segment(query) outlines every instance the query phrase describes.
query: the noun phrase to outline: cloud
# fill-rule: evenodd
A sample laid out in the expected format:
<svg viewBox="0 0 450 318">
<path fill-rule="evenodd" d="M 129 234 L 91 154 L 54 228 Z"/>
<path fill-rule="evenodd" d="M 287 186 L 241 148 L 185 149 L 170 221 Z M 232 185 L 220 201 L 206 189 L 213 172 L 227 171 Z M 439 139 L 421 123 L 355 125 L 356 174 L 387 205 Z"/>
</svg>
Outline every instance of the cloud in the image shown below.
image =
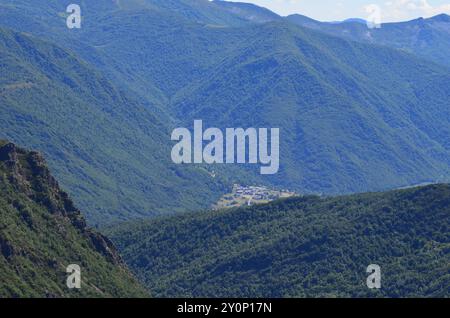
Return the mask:
<svg viewBox="0 0 450 318">
<path fill-rule="evenodd" d="M 431 5 L 428 0 L 391 0 L 384 3 L 384 4 L 381 8 L 382 19 L 385 21 L 395 21 L 413 19 L 413 18 L 422 17 L 426 18 L 443 13 L 450 14 L 450 4 L 443 4 L 435 6 Z"/>
<path fill-rule="evenodd" d="M 375 5 L 380 8 L 382 22 L 401 21 L 410 20 L 419 17 L 430 17 L 442 13 L 446 13 L 450 15 L 450 0 L 344 0 L 267 0 L 228 0 L 231 1 L 240 1 L 252 3 L 268 8 L 282 15 L 287 15 L 297 13 L 303 14 L 322 21 L 333 21 L 359 17 L 369 19 L 366 8 Z"/>
</svg>

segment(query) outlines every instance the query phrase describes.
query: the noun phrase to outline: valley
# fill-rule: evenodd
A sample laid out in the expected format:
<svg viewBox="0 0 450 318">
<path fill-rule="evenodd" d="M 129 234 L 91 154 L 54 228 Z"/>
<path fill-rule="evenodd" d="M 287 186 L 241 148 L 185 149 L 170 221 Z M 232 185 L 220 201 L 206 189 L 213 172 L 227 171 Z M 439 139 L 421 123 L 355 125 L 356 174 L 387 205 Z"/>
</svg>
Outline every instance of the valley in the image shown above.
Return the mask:
<svg viewBox="0 0 450 318">
<path fill-rule="evenodd" d="M 27 95 L 16 89 L 2 94 L 0 136 L 45 153 L 61 182 L 87 214 L 88 222 L 97 226 L 133 219 L 208 208 L 231 190 L 234 183 L 261 184 L 270 188 L 287 188 L 300 193 L 322 193 L 330 195 L 391 189 L 428 180 L 450 181 L 449 109 L 447 101 L 450 95 L 450 70 L 395 48 L 351 41 L 346 38 L 329 35 L 268 13 L 255 6 L 245 6 L 237 16 L 227 5 L 206 1 L 138 1 L 126 6 L 101 0 L 83 9 L 85 22 L 79 31 L 68 30 L 60 14 L 66 7 L 40 0 L 29 4 L 23 1 L 2 0 L 1 25 L 33 36 L 18 34 L 22 46 L 3 40 L 5 75 L 21 67 L 15 79 L 3 80 L 2 88 L 33 78 L 33 87 L 25 87 Z M 205 125 L 223 130 L 229 127 L 279 127 L 281 132 L 277 174 L 261 176 L 259 170 L 247 165 L 216 167 L 214 177 L 200 165 L 177 165 L 170 161 L 170 132 L 179 127 L 190 127 L 196 119 L 202 119 Z M 31 59 L 36 49 L 48 63 Z M 56 101 L 60 96 L 66 96 L 64 106 L 46 100 Z M 25 66 L 16 62 L 23 57 L 33 62 Z M 46 116 L 50 111 L 60 115 L 56 121 Z M 74 105 L 75 120 L 66 105 Z M 37 16 L 45 16 L 47 21 L 44 25 Z M 248 20 L 249 15 L 262 18 Z M 63 78 L 68 84 L 60 85 Z M 35 105 L 27 109 L 24 104 Z"/>
<path fill-rule="evenodd" d="M 221 298 L 443 298 L 450 297 L 450 18 L 446 13 L 409 21 L 381 24 L 381 28 L 369 29 L 362 19 L 350 19 L 327 24 L 299 14 L 282 16 L 254 4 L 213 0 L 79 0 L 81 25 L 67 25 L 67 2 L 43 0 L 0 0 L 0 298 Z M 214 308 L 183 301 L 180 311 L 212 312 Z M 379 276 L 370 288 L 371 274 Z"/>
</svg>

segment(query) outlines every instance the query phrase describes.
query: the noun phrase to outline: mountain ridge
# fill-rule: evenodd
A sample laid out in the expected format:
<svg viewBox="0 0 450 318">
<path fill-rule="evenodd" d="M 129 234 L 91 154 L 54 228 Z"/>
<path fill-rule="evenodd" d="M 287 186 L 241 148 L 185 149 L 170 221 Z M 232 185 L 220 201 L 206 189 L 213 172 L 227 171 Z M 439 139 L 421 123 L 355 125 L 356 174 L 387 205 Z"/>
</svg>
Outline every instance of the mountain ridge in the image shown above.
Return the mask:
<svg viewBox="0 0 450 318">
<path fill-rule="evenodd" d="M 306 196 L 281 200 L 268 204 L 249 207 L 174 216 L 139 222 L 126 223 L 106 231 L 120 249 L 127 263 L 137 276 L 159 297 L 259 297 L 263 298 L 344 297 L 370 298 L 401 297 L 449 297 L 449 255 L 450 185 L 442 184 L 380 193 L 368 193 L 337 197 Z M 367 276 L 366 269 L 371 263 L 381 266 L 381 289 L 369 289 L 366 284 Z"/>
<path fill-rule="evenodd" d="M 338 193 L 324 184 L 339 184 L 340 192 L 363 192 L 369 190 L 385 190 L 407 184 L 413 184 L 447 175 L 448 163 L 445 158 L 449 148 L 445 136 L 448 114 L 445 102 L 449 95 L 446 83 L 450 70 L 427 62 L 412 55 L 379 46 L 368 46 L 306 29 L 298 29 L 294 26 L 283 22 L 272 22 L 264 25 L 246 29 L 241 32 L 248 40 L 245 46 L 236 50 L 211 71 L 207 81 L 200 80 L 183 89 L 172 102 L 172 110 L 188 124 L 194 119 L 202 117 L 208 125 L 216 127 L 281 127 L 281 169 L 275 184 L 295 190 L 301 193 L 308 190 L 317 193 Z M 395 181 L 387 186 L 389 178 L 408 175 L 405 159 L 415 152 L 415 143 L 440 148 L 436 169 L 432 177 L 429 168 L 435 164 L 428 162 L 419 182 L 411 180 Z M 362 174 L 390 170 L 377 185 L 363 185 L 366 181 L 373 182 L 377 177 Z M 342 158 L 350 154 L 361 154 L 368 150 L 370 162 L 362 158 L 338 159 L 335 155 Z M 409 127 L 404 135 L 397 135 L 395 131 L 401 127 Z M 439 97 L 429 89 L 432 81 L 438 88 Z M 316 175 L 325 169 L 331 169 L 340 173 Z M 440 122 L 431 121 L 425 124 L 433 114 L 441 114 L 436 117 Z M 375 163 L 379 155 L 378 167 L 367 168 L 371 163 Z M 338 132 L 348 135 L 339 141 Z M 349 180 L 327 179 L 346 176 Z M 415 167 L 410 171 L 414 174 L 422 168 Z M 328 162 L 319 168 L 314 163 L 323 164 L 324 160 Z M 319 150 L 331 146 L 330 152 Z M 323 183 L 315 185 L 313 179 Z M 409 134 L 415 135 L 409 142 Z M 429 152 L 419 155 L 428 157 Z M 428 129 L 435 124 L 437 129 Z M 403 159 L 393 159 L 397 155 Z M 417 164 L 410 161 L 411 167 Z M 319 159 L 321 151 L 324 156 Z"/>
<path fill-rule="evenodd" d="M 106 188 L 114 211 L 100 211 L 109 216 L 118 212 L 121 220 L 131 217 L 156 214 L 172 210 L 174 206 L 162 207 L 157 197 L 173 205 L 170 195 L 176 195 L 185 210 L 203 208 L 229 190 L 233 182 L 287 187 L 301 193 L 342 193 L 381 190 L 425 182 L 447 181 L 448 175 L 448 113 L 445 102 L 448 98 L 448 69 L 398 50 L 368 43 L 360 43 L 282 21 L 254 24 L 220 26 L 195 18 L 214 4 L 201 1 L 202 9 L 198 11 L 191 1 L 150 1 L 152 9 L 114 10 L 109 1 L 99 1 L 91 4 L 84 29 L 73 32 L 65 29 L 64 18 L 55 16 L 47 24 L 60 30 L 45 29 L 58 45 L 68 46 L 100 72 L 117 87 L 128 86 L 128 95 L 141 96 L 151 111 L 150 118 L 162 119 L 161 128 L 167 133 L 180 126 L 191 127 L 194 117 L 204 117 L 205 125 L 226 127 L 277 126 L 282 127 L 282 167 L 280 174 L 271 179 L 263 179 L 250 168 L 216 166 L 196 167 L 184 173 L 171 166 L 167 172 L 170 141 L 164 149 L 164 135 L 149 128 L 142 134 L 133 128 L 130 134 L 119 139 L 124 149 L 131 151 L 124 161 L 123 152 L 113 154 L 123 162 L 132 164 L 134 187 L 125 187 L 119 182 L 108 182 L 116 171 L 128 182 L 131 178 L 122 174 L 120 166 L 115 166 L 115 171 L 107 170 L 100 161 L 93 171 L 101 170 L 102 188 Z M 151 173 L 143 164 L 156 161 L 159 165 L 152 168 L 165 172 L 162 179 L 158 179 L 149 187 L 144 177 Z M 43 36 L 43 29 L 35 33 L 24 24 L 13 23 L 18 14 L 4 11 L 2 22 Z M 132 116 L 123 118 L 123 122 L 131 121 L 137 127 L 155 125 Z M 51 15 L 64 7 L 39 0 L 43 10 L 49 8 Z M 149 204 L 145 192 L 149 188 L 157 193 Z M 140 149 L 157 149 L 152 156 L 142 156 Z M 190 187 L 185 178 L 195 175 L 196 186 Z M 170 183 L 185 186 L 182 191 L 171 191 Z M 89 188 L 74 193 L 77 199 L 93 189 Z M 27 145 L 29 138 L 22 137 L 14 141 Z M 154 132 L 156 142 L 150 144 L 148 133 Z M 108 162 L 111 151 L 107 151 L 101 162 Z M 42 127 L 34 134 L 47 133 L 48 127 Z M 138 108 L 135 112 L 143 113 L 144 119 L 149 111 Z M 11 129 L 5 129 L 6 137 L 13 138 Z M 102 201 L 98 208 L 111 206 L 109 202 Z M 123 193 L 118 201 L 111 193 Z M 105 194 L 94 194 L 102 200 Z M 19 118 L 35 119 L 20 114 Z M 158 155 L 166 153 L 167 157 L 161 159 Z M 18 126 L 12 130 L 18 135 Z M 185 176 L 177 179 L 173 174 Z M 130 144 L 123 139 L 133 140 Z M 11 125 L 11 119 L 4 125 Z"/>
<path fill-rule="evenodd" d="M 214 0 L 213 3 L 223 8 L 229 12 L 236 15 L 241 17 L 246 20 L 253 22 L 259 23 L 263 23 L 276 20 L 281 20 L 282 17 L 266 8 L 254 4 L 243 2 L 235 2 L 219 0 Z"/>
<path fill-rule="evenodd" d="M 67 194 L 59 186 L 47 167 L 45 161 L 40 153 L 19 148 L 14 144 L 0 139 L 0 273 L 0 297 L 145 297 L 149 295 L 129 273 L 122 259 L 111 241 L 101 234 L 87 227 L 86 221 Z M 82 283 L 80 290 L 70 290 L 65 285 L 66 267 L 75 263 L 81 267 Z"/>
<path fill-rule="evenodd" d="M 172 203 L 174 208 L 183 205 L 183 209 L 194 209 L 211 204 L 220 196 L 220 184 L 201 168 L 186 167 L 182 170 L 170 161 L 170 137 L 168 124 L 172 121 L 151 104 L 144 102 L 112 83 L 93 67 L 70 52 L 52 44 L 24 34 L 0 29 L 0 47 L 3 75 L 0 81 L 1 92 L 0 97 L 0 136 L 45 153 L 56 176 L 85 212 L 92 225 L 121 220 L 138 215 L 154 215 L 166 210 Z M 174 184 L 180 187 L 171 192 Z M 203 189 L 202 194 L 196 194 L 198 189 Z M 195 189 L 191 187 L 192 182 L 197 183 Z M 191 195 L 184 196 L 191 190 Z"/>
<path fill-rule="evenodd" d="M 333 24 L 322 22 L 296 15 L 288 16 L 286 19 L 292 23 L 332 35 L 355 41 L 381 45 L 409 52 L 419 57 L 448 67 L 450 64 L 447 57 L 450 53 L 450 16 L 446 14 L 440 14 L 429 18 L 419 18 L 402 22 L 396 22 L 382 23 L 380 28 L 369 29 L 365 24 L 357 22 L 348 22 Z"/>
</svg>

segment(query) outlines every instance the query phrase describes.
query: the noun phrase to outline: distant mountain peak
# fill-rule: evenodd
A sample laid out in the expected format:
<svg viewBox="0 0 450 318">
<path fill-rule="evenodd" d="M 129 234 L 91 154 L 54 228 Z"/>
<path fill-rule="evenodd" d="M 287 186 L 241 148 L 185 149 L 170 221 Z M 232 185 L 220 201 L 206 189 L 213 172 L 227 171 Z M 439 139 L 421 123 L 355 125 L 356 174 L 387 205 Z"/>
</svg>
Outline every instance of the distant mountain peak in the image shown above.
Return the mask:
<svg viewBox="0 0 450 318">
<path fill-rule="evenodd" d="M 446 13 L 442 13 L 442 14 L 437 15 L 427 19 L 428 20 L 432 21 L 445 22 L 450 22 L 450 15 L 444 14 Z"/>
<path fill-rule="evenodd" d="M 259 6 L 251 3 L 239 2 L 228 1 L 220 0 L 214 0 L 212 2 L 228 12 L 240 17 L 251 22 L 263 23 L 273 21 L 280 20 L 281 16 L 264 7 Z"/>
<path fill-rule="evenodd" d="M 358 18 L 350 18 L 348 19 L 347 19 L 341 22 L 342 23 L 358 23 L 365 24 L 368 22 L 364 19 Z"/>
<path fill-rule="evenodd" d="M 320 22 L 318 21 L 313 19 L 307 16 L 300 14 L 294 14 L 287 16 L 287 19 L 294 19 L 298 21 L 302 20 L 306 22 Z"/>
</svg>

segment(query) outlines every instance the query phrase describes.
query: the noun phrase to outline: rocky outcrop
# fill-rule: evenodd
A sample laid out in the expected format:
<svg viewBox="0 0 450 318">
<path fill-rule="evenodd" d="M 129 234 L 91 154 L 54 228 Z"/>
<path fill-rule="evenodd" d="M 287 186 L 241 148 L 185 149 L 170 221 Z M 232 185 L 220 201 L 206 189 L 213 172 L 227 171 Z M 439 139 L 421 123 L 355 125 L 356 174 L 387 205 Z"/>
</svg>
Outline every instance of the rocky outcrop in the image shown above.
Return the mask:
<svg viewBox="0 0 450 318">
<path fill-rule="evenodd" d="M 112 242 L 106 237 L 96 232 L 89 230 L 88 229 L 88 234 L 95 249 L 106 257 L 110 261 L 114 263 L 119 265 L 124 264 L 124 263 L 122 259 L 116 250 L 116 249 Z"/>
<path fill-rule="evenodd" d="M 88 228 L 85 220 L 80 211 L 77 209 L 67 193 L 61 189 L 57 181 L 51 174 L 42 154 L 34 151 L 27 151 L 10 142 L 0 141 L 0 175 L 3 173 L 8 181 L 17 191 L 26 194 L 28 198 L 45 207 L 48 212 L 67 220 L 78 230 L 88 237 L 94 248 L 112 262 L 116 264 L 123 264 L 122 260 L 112 242 L 102 235 Z M 26 207 L 12 201 L 12 205 L 19 211 L 22 218 L 29 227 L 33 227 L 33 218 L 32 213 Z M 6 257 L 10 257 L 13 253 L 13 247 L 4 239 L 0 238 L 0 249 L 2 254 Z"/>
</svg>

